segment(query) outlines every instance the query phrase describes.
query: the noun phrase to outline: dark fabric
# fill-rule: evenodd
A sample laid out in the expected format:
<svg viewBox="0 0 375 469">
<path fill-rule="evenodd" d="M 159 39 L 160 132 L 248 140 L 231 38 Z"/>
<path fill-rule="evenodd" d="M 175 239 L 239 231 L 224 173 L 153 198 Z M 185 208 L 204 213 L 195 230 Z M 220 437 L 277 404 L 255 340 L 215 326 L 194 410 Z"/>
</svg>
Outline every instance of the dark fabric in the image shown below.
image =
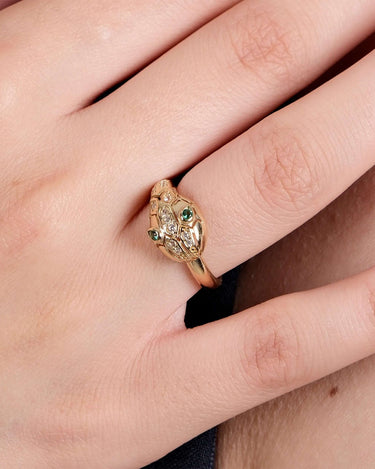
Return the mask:
<svg viewBox="0 0 375 469">
<path fill-rule="evenodd" d="M 224 275 L 222 285 L 217 289 L 201 289 L 188 303 L 185 319 L 185 323 L 188 328 L 194 327 L 223 318 L 232 314 L 234 301 L 236 284 L 239 271 L 238 267 Z M 170 453 L 158 461 L 148 465 L 146 469 L 214 469 L 215 461 L 215 451 L 217 428 L 213 428 L 190 441 Z"/>
<path fill-rule="evenodd" d="M 215 455 L 215 444 L 217 429 L 215 428 L 204 433 L 198 437 L 184 444 L 158 461 L 147 466 L 147 469 L 214 469 Z"/>
<path fill-rule="evenodd" d="M 202 288 L 196 295 L 188 301 L 185 319 L 185 323 L 188 328 L 194 327 L 223 318 L 232 314 L 235 295 L 236 284 L 240 268 L 239 266 L 224 275 L 222 284 L 219 288 L 215 289 Z"/>
</svg>

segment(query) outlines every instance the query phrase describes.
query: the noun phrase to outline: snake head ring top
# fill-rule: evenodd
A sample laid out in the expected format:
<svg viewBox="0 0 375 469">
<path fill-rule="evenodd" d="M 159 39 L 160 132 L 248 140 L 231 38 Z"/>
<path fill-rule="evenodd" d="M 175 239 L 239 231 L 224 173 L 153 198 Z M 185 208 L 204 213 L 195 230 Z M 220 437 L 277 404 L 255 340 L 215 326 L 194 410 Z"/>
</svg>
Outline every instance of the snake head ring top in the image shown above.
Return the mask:
<svg viewBox="0 0 375 469">
<path fill-rule="evenodd" d="M 151 239 L 162 252 L 169 258 L 175 261 L 187 264 L 195 278 L 201 285 L 213 288 L 220 285 L 221 279 L 215 278 L 207 268 L 204 263 L 201 256 L 205 245 L 205 234 L 206 229 L 203 217 L 199 209 L 195 203 L 179 194 L 176 189 L 172 184 L 170 180 L 164 179 L 155 184 L 151 192 L 150 204 L 149 208 L 150 226 L 148 230 L 148 234 Z"/>
</svg>

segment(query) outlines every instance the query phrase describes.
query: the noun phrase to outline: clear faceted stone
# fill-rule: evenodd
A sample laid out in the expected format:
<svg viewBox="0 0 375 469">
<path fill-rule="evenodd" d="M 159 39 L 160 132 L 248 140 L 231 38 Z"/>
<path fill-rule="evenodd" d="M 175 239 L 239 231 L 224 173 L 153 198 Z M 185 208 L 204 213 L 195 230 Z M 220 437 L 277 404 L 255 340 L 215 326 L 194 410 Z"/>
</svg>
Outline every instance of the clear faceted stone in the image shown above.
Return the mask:
<svg viewBox="0 0 375 469">
<path fill-rule="evenodd" d="M 185 230 L 184 229 L 181 233 L 181 238 L 186 246 L 189 248 L 193 246 L 194 242 L 194 241 L 190 232 Z"/>
<path fill-rule="evenodd" d="M 161 219 L 162 223 L 167 224 L 172 220 L 172 218 L 170 214 L 166 214 L 161 217 Z"/>
<path fill-rule="evenodd" d="M 151 203 L 151 209 L 154 213 L 156 211 L 158 206 L 157 201 L 153 200 Z"/>
<path fill-rule="evenodd" d="M 165 192 L 162 196 L 162 200 L 167 203 L 170 203 L 172 200 L 172 194 L 169 192 Z"/>
<path fill-rule="evenodd" d="M 177 233 L 178 229 L 178 226 L 176 222 L 173 221 L 167 225 L 167 231 L 168 231 L 173 234 Z"/>
<path fill-rule="evenodd" d="M 172 220 L 172 214 L 169 208 L 165 206 L 161 208 L 160 213 L 160 218 L 162 222 L 162 223 L 167 224 L 171 222 Z"/>
<path fill-rule="evenodd" d="M 182 250 L 178 243 L 174 240 L 172 239 L 168 239 L 165 241 L 165 245 L 168 250 L 174 254 L 176 254 L 178 255 L 182 253 Z"/>
</svg>

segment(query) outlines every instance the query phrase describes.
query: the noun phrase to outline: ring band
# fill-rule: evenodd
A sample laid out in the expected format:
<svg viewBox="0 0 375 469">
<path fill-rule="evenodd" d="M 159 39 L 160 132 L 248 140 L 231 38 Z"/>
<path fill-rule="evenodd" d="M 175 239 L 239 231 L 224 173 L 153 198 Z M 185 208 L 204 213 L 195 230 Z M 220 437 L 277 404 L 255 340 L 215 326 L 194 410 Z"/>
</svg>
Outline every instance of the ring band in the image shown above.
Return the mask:
<svg viewBox="0 0 375 469">
<path fill-rule="evenodd" d="M 221 277 L 217 278 L 210 272 L 202 258 L 202 253 L 204 249 L 206 232 L 205 222 L 199 209 L 195 203 L 179 194 L 169 179 L 163 179 L 155 184 L 151 191 L 149 216 L 150 220 L 150 227 L 148 230 L 148 235 L 157 247 L 169 258 L 177 262 L 186 263 L 194 277 L 200 285 L 211 288 L 215 288 L 221 285 Z"/>
</svg>

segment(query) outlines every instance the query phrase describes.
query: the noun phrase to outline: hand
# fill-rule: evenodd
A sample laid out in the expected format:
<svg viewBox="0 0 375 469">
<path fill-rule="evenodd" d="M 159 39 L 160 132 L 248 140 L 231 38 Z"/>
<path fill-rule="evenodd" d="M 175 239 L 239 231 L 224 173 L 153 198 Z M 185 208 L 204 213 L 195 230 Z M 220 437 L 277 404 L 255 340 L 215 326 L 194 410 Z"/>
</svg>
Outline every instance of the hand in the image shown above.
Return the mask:
<svg viewBox="0 0 375 469">
<path fill-rule="evenodd" d="M 0 355 L 1 397 L 0 466 L 8 468 L 135 468 L 147 464 L 204 430 L 239 413 L 374 353 L 374 309 L 375 273 L 373 269 L 333 285 L 272 300 L 228 319 L 187 331 L 183 322 L 185 303 L 198 289 L 186 268 L 163 257 L 147 238 L 149 190 L 156 181 L 190 169 L 179 185 L 179 192 L 196 201 L 204 213 L 210 232 L 204 257 L 216 276 L 251 257 L 313 216 L 374 164 L 375 89 L 373 53 L 312 94 L 270 116 L 223 147 L 225 143 L 255 123 L 312 80 L 375 29 L 374 0 L 314 2 L 237 1 L 124 2 L 24 0 L 0 12 L 0 139 L 2 143 L 0 189 Z M 104 99 L 97 100 L 102 92 L 140 70 L 144 69 Z"/>
</svg>

